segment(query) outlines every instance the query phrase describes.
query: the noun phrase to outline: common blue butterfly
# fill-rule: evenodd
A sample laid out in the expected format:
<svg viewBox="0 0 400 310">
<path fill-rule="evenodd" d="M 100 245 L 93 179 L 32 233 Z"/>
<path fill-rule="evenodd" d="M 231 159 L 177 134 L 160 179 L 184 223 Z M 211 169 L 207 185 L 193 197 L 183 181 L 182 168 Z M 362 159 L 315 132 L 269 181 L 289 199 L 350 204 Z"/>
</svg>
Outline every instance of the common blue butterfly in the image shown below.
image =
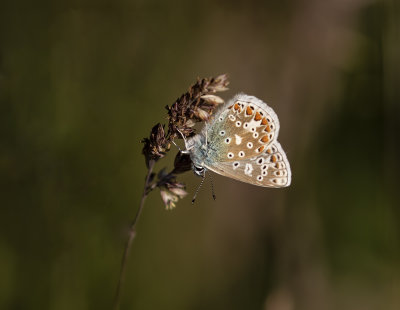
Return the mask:
<svg viewBox="0 0 400 310">
<path fill-rule="evenodd" d="M 186 149 L 185 153 L 189 154 L 193 164 L 193 170 L 197 175 L 204 176 L 207 170 L 244 182 L 260 186 L 277 188 L 290 186 L 291 180 L 291 172 L 289 163 L 286 155 L 277 139 L 280 125 L 276 113 L 265 103 L 256 97 L 243 94 L 238 94 L 227 103 L 223 105 L 205 125 L 200 133 L 185 141 Z"/>
</svg>

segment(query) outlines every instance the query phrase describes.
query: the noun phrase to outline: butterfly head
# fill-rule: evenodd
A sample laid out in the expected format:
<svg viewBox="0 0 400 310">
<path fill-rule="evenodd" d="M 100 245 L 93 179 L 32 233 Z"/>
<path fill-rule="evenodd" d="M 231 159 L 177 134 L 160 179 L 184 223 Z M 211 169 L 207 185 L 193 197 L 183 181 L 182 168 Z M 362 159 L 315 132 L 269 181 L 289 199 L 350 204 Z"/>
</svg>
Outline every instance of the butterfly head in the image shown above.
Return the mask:
<svg viewBox="0 0 400 310">
<path fill-rule="evenodd" d="M 204 176 L 204 172 L 206 171 L 206 168 L 202 166 L 197 165 L 193 163 L 192 166 L 193 171 L 195 175 L 200 176 Z"/>
</svg>

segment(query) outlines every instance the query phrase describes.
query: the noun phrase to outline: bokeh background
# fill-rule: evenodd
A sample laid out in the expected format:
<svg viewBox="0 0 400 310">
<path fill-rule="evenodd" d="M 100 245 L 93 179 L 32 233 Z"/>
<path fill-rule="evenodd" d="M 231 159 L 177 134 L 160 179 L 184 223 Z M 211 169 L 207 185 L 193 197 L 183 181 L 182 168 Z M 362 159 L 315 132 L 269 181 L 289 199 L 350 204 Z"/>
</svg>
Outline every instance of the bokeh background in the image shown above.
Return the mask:
<svg viewBox="0 0 400 310">
<path fill-rule="evenodd" d="M 262 309 L 266 310 L 383 309 L 400 309 L 399 115 L 400 31 L 399 4 L 397 0 L 187 1 L 84 1 L 34 2 L 9 0 L 0 3 L 0 181 L 0 309 L 111 309 L 128 225 L 137 209 L 146 172 L 140 141 L 155 123 L 166 120 L 165 106 L 173 103 L 196 79 L 226 73 L 230 75 L 230 91 L 221 94 L 226 99 L 241 91 L 257 96 L 270 104 L 279 115 L 281 123 L 280 140 L 292 165 L 293 182 L 290 188 L 280 190 L 259 188 L 214 175 L 217 201 L 211 199 L 210 186 L 207 182 L 193 207 L 189 201 L 200 180 L 190 172 L 181 177 L 190 193 L 173 211 L 165 210 L 158 192 L 152 193 L 147 200 L 130 257 L 122 299 L 122 309 Z M 172 162 L 167 159 L 158 163 L 157 170 Z"/>
</svg>

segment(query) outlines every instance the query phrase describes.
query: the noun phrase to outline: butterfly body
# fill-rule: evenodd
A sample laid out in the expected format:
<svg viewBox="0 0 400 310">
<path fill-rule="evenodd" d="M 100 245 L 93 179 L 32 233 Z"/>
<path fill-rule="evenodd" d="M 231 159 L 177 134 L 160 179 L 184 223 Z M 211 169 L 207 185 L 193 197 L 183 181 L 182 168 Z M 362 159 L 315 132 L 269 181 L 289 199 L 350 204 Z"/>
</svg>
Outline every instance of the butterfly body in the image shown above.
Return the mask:
<svg viewBox="0 0 400 310">
<path fill-rule="evenodd" d="M 285 187 L 290 185 L 291 179 L 291 173 L 290 166 L 285 153 L 277 140 L 280 125 L 277 115 L 267 104 L 255 97 L 243 94 L 239 94 L 221 107 L 210 121 L 208 121 L 200 133 L 186 141 L 186 147 L 193 163 L 193 168 L 196 174 L 201 175 L 207 170 L 244 182 L 265 187 Z"/>
</svg>

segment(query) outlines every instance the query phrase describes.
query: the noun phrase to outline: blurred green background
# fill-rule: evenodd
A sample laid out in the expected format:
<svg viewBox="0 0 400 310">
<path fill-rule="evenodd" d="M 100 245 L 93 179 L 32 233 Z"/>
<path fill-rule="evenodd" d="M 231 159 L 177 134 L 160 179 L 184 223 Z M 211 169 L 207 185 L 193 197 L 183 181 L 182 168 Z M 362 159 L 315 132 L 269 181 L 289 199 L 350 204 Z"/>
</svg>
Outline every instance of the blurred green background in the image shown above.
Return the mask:
<svg viewBox="0 0 400 310">
<path fill-rule="evenodd" d="M 9 0 L 0 3 L 0 192 L 0 309 L 111 309 L 129 222 L 136 212 L 146 172 L 140 142 L 155 123 L 165 121 L 165 106 L 173 103 L 196 79 L 226 73 L 230 75 L 230 90 L 220 95 L 226 99 L 241 91 L 261 98 L 273 107 L 281 121 L 280 140 L 292 165 L 293 182 L 290 188 L 278 190 L 259 188 L 214 175 L 217 201 L 211 199 L 210 186 L 206 183 L 193 207 L 189 201 L 200 180 L 190 172 L 181 177 L 190 193 L 173 211 L 165 211 L 158 192 L 152 193 L 146 203 L 130 257 L 122 299 L 122 309 L 262 309 L 266 310 L 383 309 L 400 309 L 400 277 L 399 120 L 400 26 L 399 4 L 396 0 L 196 1 L 122 1 L 19 2 Z M 157 165 L 156 170 L 171 162 L 166 160 Z"/>
</svg>

